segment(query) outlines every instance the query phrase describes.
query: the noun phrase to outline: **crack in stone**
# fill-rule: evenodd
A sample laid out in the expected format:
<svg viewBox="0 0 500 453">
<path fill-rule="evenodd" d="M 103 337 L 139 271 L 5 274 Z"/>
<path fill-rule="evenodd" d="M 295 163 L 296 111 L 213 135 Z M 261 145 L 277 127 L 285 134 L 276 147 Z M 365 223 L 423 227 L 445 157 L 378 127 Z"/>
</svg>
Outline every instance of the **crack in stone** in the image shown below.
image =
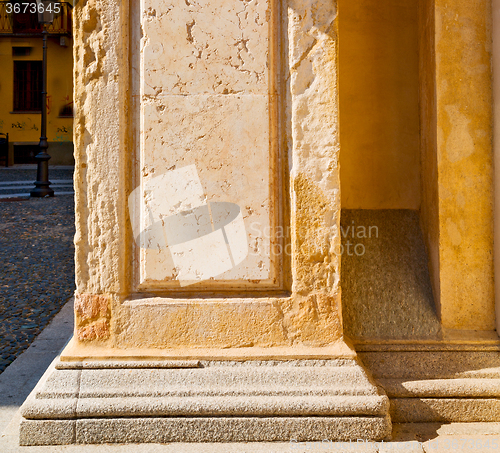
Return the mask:
<svg viewBox="0 0 500 453">
<path fill-rule="evenodd" d="M 190 23 L 186 24 L 187 34 L 187 39 L 189 43 L 194 44 L 195 44 L 195 40 L 192 34 L 192 29 L 195 25 L 196 24 L 194 18 Z M 201 56 L 201 52 L 199 51 L 200 56 Z"/>
<path fill-rule="evenodd" d="M 318 41 L 315 37 L 314 40 L 311 45 L 307 47 L 307 48 L 301 55 L 297 61 L 292 65 L 291 70 L 292 71 L 297 69 L 306 58 L 307 58 L 318 42 Z"/>
<path fill-rule="evenodd" d="M 156 18 L 156 10 L 151 7 L 148 8 L 148 9 L 144 11 L 144 16 L 147 18 Z"/>
<path fill-rule="evenodd" d="M 245 15 L 244 19 L 247 19 L 248 15 L 248 13 L 246 10 L 250 2 L 244 2 L 244 6 L 242 11 L 237 12 L 236 14 L 238 18 L 238 28 L 243 31 L 240 14 L 245 13 Z"/>
<path fill-rule="evenodd" d="M 286 325 L 286 321 L 284 312 L 281 305 L 279 301 L 273 301 L 272 303 L 277 313 L 279 322 L 284 336 L 287 341 L 290 341 L 290 333 Z"/>
<path fill-rule="evenodd" d="M 182 82 L 182 78 L 177 74 L 175 74 L 178 79 L 176 83 L 173 85 L 172 89 L 178 88 L 181 92 L 182 94 L 183 89 L 187 88 L 186 87 L 186 82 Z"/>
</svg>

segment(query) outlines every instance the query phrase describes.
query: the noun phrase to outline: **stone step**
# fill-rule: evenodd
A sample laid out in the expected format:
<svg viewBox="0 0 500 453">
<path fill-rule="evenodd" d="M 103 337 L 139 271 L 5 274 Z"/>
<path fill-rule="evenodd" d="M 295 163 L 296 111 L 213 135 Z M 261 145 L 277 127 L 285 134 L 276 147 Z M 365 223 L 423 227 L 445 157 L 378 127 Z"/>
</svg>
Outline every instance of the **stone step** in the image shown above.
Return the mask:
<svg viewBox="0 0 500 453">
<path fill-rule="evenodd" d="M 409 379 L 413 380 L 432 379 L 479 378 L 500 379 L 500 350 L 486 351 L 457 351 L 410 351 L 359 352 L 358 354 L 362 362 L 370 371 L 374 379 Z"/>
<path fill-rule="evenodd" d="M 390 398 L 490 398 L 500 398 L 500 379 L 479 379 L 475 378 L 467 379 L 459 378 L 461 379 L 439 379 L 419 380 L 385 379 L 379 379 L 378 382 L 384 389 Z"/>
<path fill-rule="evenodd" d="M 500 352 L 496 350 L 486 351 L 482 350 L 470 351 L 423 351 L 402 351 L 360 352 L 359 356 L 376 381 L 385 391 L 390 399 L 390 414 L 393 423 L 465 422 L 500 422 Z"/>
<path fill-rule="evenodd" d="M 445 422 L 449 423 L 454 422 L 500 422 L 500 398 L 390 398 L 390 415 L 393 423 L 424 423 Z"/>
<path fill-rule="evenodd" d="M 105 361 L 70 362 L 54 364 L 21 408 L 22 420 L 20 431 L 20 445 L 52 445 L 68 443 L 208 441 L 287 441 L 291 439 L 320 441 L 324 439 L 354 440 L 361 439 L 382 440 L 390 436 L 389 399 L 374 383 L 355 359 L 334 360 L 246 361 L 201 361 L 193 363 L 186 362 L 151 363 L 129 368 L 129 362 Z"/>
</svg>

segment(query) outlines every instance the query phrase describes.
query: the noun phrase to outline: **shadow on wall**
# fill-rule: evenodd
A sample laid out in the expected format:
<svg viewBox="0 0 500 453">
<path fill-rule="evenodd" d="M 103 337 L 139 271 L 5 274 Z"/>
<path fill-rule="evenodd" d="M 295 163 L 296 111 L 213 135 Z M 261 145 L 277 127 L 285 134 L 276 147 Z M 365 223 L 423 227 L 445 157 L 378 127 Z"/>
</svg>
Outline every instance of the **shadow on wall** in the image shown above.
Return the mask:
<svg viewBox="0 0 500 453">
<path fill-rule="evenodd" d="M 49 142 L 48 152 L 52 158 L 49 160 L 50 165 L 74 165 L 74 147 L 72 142 Z M 28 164 L 36 163 L 35 155 L 39 152 L 39 147 L 37 143 L 21 144 L 9 144 L 13 148 L 9 155 L 13 156 L 13 164 Z M 12 157 L 10 160 L 10 164 L 12 164 Z"/>
<path fill-rule="evenodd" d="M 361 339 L 439 339 L 441 335 L 441 327 L 435 310 L 425 247 L 419 224 L 419 215 L 417 211 L 409 210 L 342 210 L 341 227 L 343 249 L 341 271 L 342 299 L 345 333 L 354 340 Z"/>
</svg>

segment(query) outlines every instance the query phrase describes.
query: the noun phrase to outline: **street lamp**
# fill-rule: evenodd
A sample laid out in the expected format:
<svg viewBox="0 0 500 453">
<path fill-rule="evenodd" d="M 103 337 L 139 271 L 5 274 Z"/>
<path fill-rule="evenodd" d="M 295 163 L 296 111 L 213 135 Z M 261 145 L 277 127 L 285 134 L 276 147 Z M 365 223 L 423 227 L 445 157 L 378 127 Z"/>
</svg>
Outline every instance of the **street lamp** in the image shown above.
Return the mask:
<svg viewBox="0 0 500 453">
<path fill-rule="evenodd" d="M 48 143 L 46 135 L 47 117 L 46 105 L 47 99 L 47 37 L 48 33 L 47 29 L 47 25 L 52 23 L 54 19 L 54 12 L 55 2 L 51 1 L 36 0 L 37 5 L 38 21 L 43 27 L 42 35 L 43 37 L 43 46 L 42 93 L 42 100 L 41 135 L 39 144 L 40 152 L 34 157 L 37 161 L 37 179 L 34 184 L 35 188 L 30 191 L 30 197 L 50 197 L 54 196 L 54 192 L 50 185 L 49 177 L 48 160 L 52 157 L 47 153 Z"/>
</svg>

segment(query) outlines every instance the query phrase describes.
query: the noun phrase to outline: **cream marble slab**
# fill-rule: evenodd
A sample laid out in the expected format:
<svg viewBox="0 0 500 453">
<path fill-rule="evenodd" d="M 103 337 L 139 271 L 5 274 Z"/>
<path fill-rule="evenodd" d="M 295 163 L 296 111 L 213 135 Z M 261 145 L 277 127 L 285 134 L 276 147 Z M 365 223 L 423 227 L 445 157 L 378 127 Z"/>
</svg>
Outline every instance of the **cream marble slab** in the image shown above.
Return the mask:
<svg viewBox="0 0 500 453">
<path fill-rule="evenodd" d="M 141 22 L 144 35 L 142 41 L 142 53 L 143 87 L 145 95 L 172 94 L 227 94 L 232 93 L 267 94 L 269 86 L 269 37 L 271 13 L 271 5 L 269 0 L 183 0 L 165 1 L 147 0 L 143 2 Z"/>
<path fill-rule="evenodd" d="M 280 284 L 281 240 L 288 230 L 278 226 L 281 206 L 278 197 L 280 188 L 278 116 L 276 106 L 279 101 L 275 90 L 276 64 L 273 60 L 276 32 L 275 21 L 276 7 L 272 1 L 239 1 L 229 0 L 203 1 L 179 0 L 170 2 L 146 0 L 140 3 L 140 45 L 134 48 L 139 51 L 139 114 L 140 174 L 137 182 L 140 190 L 130 205 L 136 238 L 141 231 L 146 236 L 138 239 L 138 290 L 178 288 L 196 282 L 206 282 L 207 288 L 222 288 L 241 283 L 257 287 L 278 288 Z M 194 169 L 196 174 L 191 185 L 200 186 L 195 202 L 183 200 L 167 208 L 168 214 L 178 214 L 205 204 L 209 215 L 190 227 L 195 229 L 200 237 L 186 245 L 175 246 L 164 225 L 167 212 L 155 211 L 151 206 L 151 187 L 163 178 L 154 190 L 168 198 L 170 180 L 177 180 L 176 172 L 184 172 L 188 168 Z M 217 202 L 233 203 L 240 211 L 242 220 L 216 232 L 211 207 Z M 241 231 L 246 231 L 246 241 Z"/>
</svg>

